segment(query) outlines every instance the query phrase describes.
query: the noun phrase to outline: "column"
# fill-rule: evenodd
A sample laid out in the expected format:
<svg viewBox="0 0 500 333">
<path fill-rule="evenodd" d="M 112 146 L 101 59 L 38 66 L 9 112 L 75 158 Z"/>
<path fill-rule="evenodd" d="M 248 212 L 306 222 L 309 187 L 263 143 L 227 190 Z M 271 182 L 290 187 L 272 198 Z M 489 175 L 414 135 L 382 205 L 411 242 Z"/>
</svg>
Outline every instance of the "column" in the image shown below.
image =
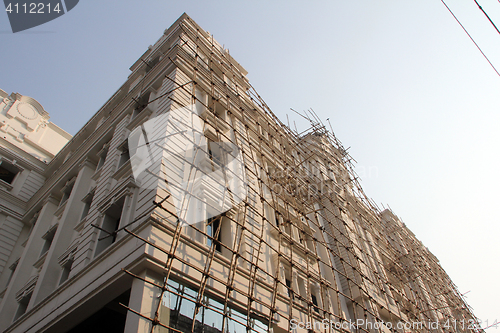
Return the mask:
<svg viewBox="0 0 500 333">
<path fill-rule="evenodd" d="M 160 288 L 153 285 L 140 279 L 135 278 L 132 285 L 129 303 L 129 308 L 136 312 L 140 313 L 144 316 L 150 318 L 154 318 L 159 302 L 161 302 L 161 292 Z M 128 311 L 124 333 L 147 333 L 151 332 L 152 321 L 140 316 L 132 311 Z M 139 276 L 158 285 L 163 285 L 163 277 L 159 274 L 149 270 L 144 270 Z M 169 316 L 166 316 L 160 312 L 160 317 L 168 317 L 161 320 L 162 324 L 168 324 L 168 322 Z M 154 332 L 167 332 L 159 326 Z"/>
<path fill-rule="evenodd" d="M 28 310 L 47 296 L 54 291 L 57 287 L 61 276 L 62 268 L 59 264 L 59 258 L 69 247 L 73 238 L 75 225 L 79 222 L 82 212 L 84 204 L 81 200 L 84 198 L 90 189 L 91 178 L 96 167 L 91 161 L 87 160 L 80 165 L 80 169 L 71 193 L 68 199 L 52 243 L 47 255 L 36 286 L 29 304 Z"/>
<path fill-rule="evenodd" d="M 60 201 L 50 195 L 45 201 L 22 255 L 0 306 L 0 332 L 4 331 L 12 322 L 17 309 L 16 305 L 17 303 L 15 295 L 28 281 L 28 279 L 32 276 L 34 269 L 33 265 L 39 258 L 44 241 L 42 238 L 43 234 L 48 230 L 59 202 Z"/>
</svg>

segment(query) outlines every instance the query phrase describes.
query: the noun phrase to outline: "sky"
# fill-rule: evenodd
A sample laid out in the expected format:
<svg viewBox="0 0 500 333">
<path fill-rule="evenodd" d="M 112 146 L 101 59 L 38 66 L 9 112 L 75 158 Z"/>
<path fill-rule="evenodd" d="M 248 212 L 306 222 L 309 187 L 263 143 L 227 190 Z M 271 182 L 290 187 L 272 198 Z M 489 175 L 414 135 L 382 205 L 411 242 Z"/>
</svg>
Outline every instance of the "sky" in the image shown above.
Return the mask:
<svg viewBox="0 0 500 333">
<path fill-rule="evenodd" d="M 248 72 L 250 82 L 278 117 L 285 123 L 287 113 L 300 130 L 305 125 L 289 108 L 300 111 L 312 108 L 324 122 L 328 117 L 335 133 L 357 162 L 356 167 L 366 194 L 381 206 L 390 207 L 440 261 L 480 320 L 491 323 L 500 317 L 500 247 L 499 170 L 500 78 L 440 0 L 398 1 L 394 0 L 318 1 L 205 1 L 183 0 L 106 1 L 86 0 L 64 15 L 52 21 L 24 32 L 12 33 L 6 13 L 0 13 L 0 88 L 8 93 L 17 92 L 37 99 L 49 113 L 52 122 L 74 135 L 121 85 L 130 73 L 129 68 L 184 11 L 203 28 L 212 34 Z M 500 71 L 500 35 L 472 0 L 444 0 L 495 67 Z M 477 0 L 493 21 L 500 27 L 500 0 Z"/>
</svg>

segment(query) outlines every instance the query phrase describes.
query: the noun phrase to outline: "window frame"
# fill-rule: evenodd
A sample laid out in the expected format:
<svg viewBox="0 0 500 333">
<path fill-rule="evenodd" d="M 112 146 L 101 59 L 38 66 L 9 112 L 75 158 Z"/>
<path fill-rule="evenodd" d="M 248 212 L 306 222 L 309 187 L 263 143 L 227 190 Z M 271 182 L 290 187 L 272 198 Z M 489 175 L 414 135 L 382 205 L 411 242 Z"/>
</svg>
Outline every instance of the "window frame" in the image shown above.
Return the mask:
<svg viewBox="0 0 500 333">
<path fill-rule="evenodd" d="M 14 175 L 11 181 L 9 182 L 3 179 L 0 179 L 0 184 L 8 187 L 9 190 L 12 189 L 15 184 L 16 180 L 18 179 L 20 174 L 24 171 L 24 168 L 20 167 L 16 162 L 15 160 L 10 160 L 3 157 L 0 157 L 0 168 L 4 169 L 12 173 L 14 173 L 11 169 L 10 171 L 9 168 L 12 168 L 17 170 Z M 4 163 L 8 168 L 3 167 Z"/>
</svg>

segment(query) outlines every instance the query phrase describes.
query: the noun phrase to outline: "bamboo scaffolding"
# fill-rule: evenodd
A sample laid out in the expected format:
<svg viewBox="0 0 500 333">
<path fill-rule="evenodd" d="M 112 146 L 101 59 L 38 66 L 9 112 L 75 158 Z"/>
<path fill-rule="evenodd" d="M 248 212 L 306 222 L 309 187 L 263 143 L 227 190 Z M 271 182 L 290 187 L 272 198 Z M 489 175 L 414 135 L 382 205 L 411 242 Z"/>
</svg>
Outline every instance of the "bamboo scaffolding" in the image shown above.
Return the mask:
<svg viewBox="0 0 500 333">
<path fill-rule="evenodd" d="M 300 113 L 290 109 L 309 122 L 310 127 L 301 133 L 290 128 L 288 117 L 286 126 L 277 118 L 229 57 L 212 38 L 208 39 L 194 22 L 182 22 L 176 56 L 168 60 L 189 77 L 187 82 L 174 80 L 176 88 L 155 99 L 166 98 L 183 107 L 186 99 L 200 103 L 215 117 L 205 120 L 204 129 L 212 125 L 219 141 L 232 142 L 240 148 L 249 182 L 247 199 L 219 217 L 220 221 L 212 234 L 195 224 L 183 225 L 174 212 L 165 205 L 171 199 L 168 195 L 153 203 L 148 213 L 159 210 L 171 217 L 156 215 L 155 221 L 172 240 L 169 248 L 164 248 L 139 235 L 134 228 L 135 221 L 120 229 L 167 255 L 162 270 L 165 282 L 157 284 L 144 280 L 160 290 L 162 298 L 165 291 L 186 299 L 183 294 L 169 290 L 168 281 L 173 275 L 182 281 L 182 276 L 174 267 L 174 263 L 181 264 L 201 274 L 197 291 L 191 329 L 194 333 L 197 315 L 208 309 L 222 315 L 222 328 L 227 327 L 229 320 L 236 320 L 250 332 L 260 332 L 253 324 L 256 317 L 271 329 L 283 318 L 289 323 L 294 318 L 305 318 L 311 322 L 325 319 L 339 323 L 362 318 L 387 322 L 442 321 L 452 318 L 469 320 L 476 324 L 475 332 L 482 332 L 470 308 L 442 268 L 412 234 L 397 220 L 384 220 L 382 210 L 363 192 L 353 165 L 353 159 L 335 136 L 329 119 L 327 129 L 313 109 Z M 178 251 L 179 245 L 192 243 L 190 232 L 209 240 L 211 245 L 203 254 L 206 262 L 201 266 L 182 258 Z M 151 333 L 158 326 L 174 331 L 178 330 L 160 322 L 161 300 L 156 306 L 153 318 L 146 316 L 127 306 L 128 310 L 151 322 Z M 236 232 L 231 243 L 224 243 L 219 240 L 224 219 Z M 265 254 L 276 259 L 276 270 L 270 273 L 260 266 Z M 214 264 L 225 263 L 229 275 L 222 277 L 212 273 Z M 202 302 L 205 296 L 221 299 L 222 310 Z M 247 314 L 245 323 L 231 316 L 231 312 L 235 307 Z M 228 112 L 224 119 L 215 113 L 216 103 L 221 103 Z M 196 88 L 209 95 L 207 104 L 196 97 Z M 265 301 L 259 298 L 258 289 L 270 290 L 270 298 Z M 246 277 L 244 288 L 236 286 L 242 275 Z M 215 291 L 211 285 L 216 283 L 225 286 L 224 290 Z M 306 195 L 299 190 L 304 188 L 318 190 Z M 247 255 L 247 242 L 252 242 L 251 255 Z M 137 279 L 141 277 L 125 269 L 127 274 Z M 231 83 L 223 81 L 216 72 L 224 75 Z M 290 274 L 290 282 L 283 279 L 283 274 Z M 359 332 L 374 331 L 360 326 Z M 313 285 L 319 290 L 312 296 Z M 239 295 L 245 299 L 246 303 L 237 300 Z M 431 332 L 425 325 L 420 331 Z M 220 128 L 230 128 L 231 135 Z M 268 236 L 268 229 L 274 234 L 273 239 Z M 287 186 L 296 190 L 284 191 Z"/>
</svg>

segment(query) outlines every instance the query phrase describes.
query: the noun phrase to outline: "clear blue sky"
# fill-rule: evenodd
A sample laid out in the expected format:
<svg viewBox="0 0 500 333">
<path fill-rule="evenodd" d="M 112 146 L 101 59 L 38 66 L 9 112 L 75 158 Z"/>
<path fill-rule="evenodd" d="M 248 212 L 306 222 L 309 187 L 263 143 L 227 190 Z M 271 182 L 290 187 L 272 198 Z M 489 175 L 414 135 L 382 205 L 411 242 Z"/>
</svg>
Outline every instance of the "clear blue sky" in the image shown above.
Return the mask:
<svg viewBox="0 0 500 333">
<path fill-rule="evenodd" d="M 397 1 L 200 1 L 106 1 L 82 0 L 72 11 L 53 21 L 22 33 L 11 34 L 6 13 L 0 13 L 0 87 L 9 93 L 16 92 L 36 98 L 50 114 L 53 122 L 73 134 L 95 113 L 126 79 L 130 65 L 184 12 L 213 34 L 249 72 L 250 81 L 274 112 L 284 121 L 290 108 L 297 110 L 313 108 L 323 121 L 329 117 L 336 134 L 357 161 L 365 192 L 378 203 L 388 205 L 441 261 L 442 265 L 463 293 L 469 291 L 466 299 L 482 321 L 500 319 L 499 255 L 500 217 L 499 203 L 500 173 L 499 169 L 500 79 L 439 0 Z M 500 36 L 471 0 L 446 0 L 449 5 L 496 67 L 500 70 Z M 500 26 L 500 2 L 496 0 L 478 0 L 496 24 Z"/>
</svg>

